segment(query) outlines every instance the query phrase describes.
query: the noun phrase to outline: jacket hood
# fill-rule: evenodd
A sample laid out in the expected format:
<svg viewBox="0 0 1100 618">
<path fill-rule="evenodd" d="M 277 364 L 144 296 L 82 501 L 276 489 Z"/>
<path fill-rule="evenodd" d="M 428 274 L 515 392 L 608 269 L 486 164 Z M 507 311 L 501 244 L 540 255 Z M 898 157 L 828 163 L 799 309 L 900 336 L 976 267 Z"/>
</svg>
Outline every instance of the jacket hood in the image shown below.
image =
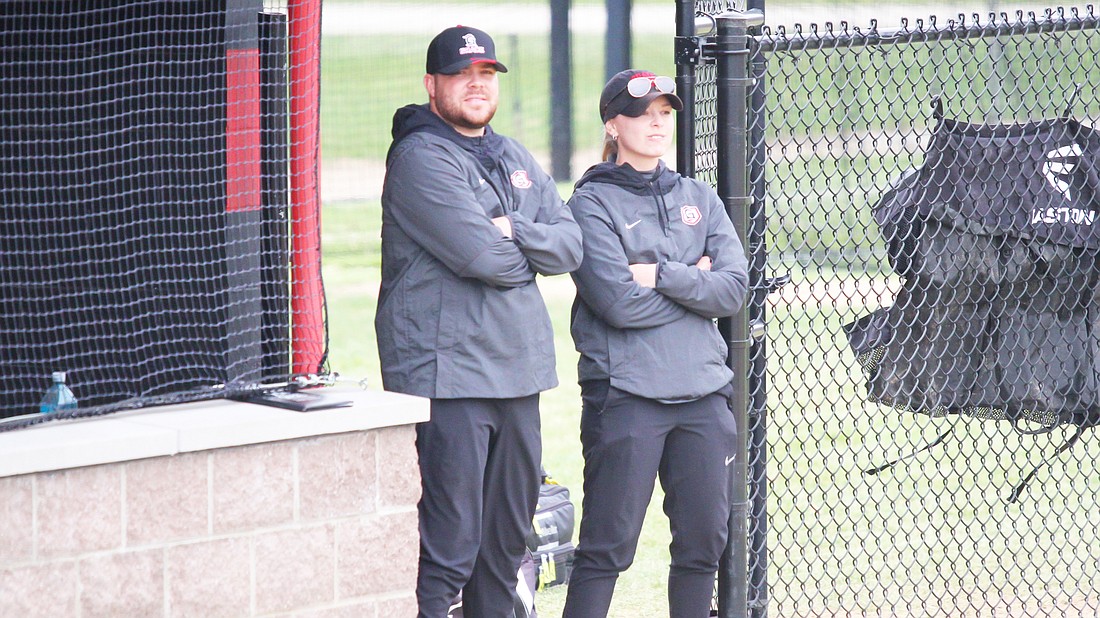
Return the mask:
<svg viewBox="0 0 1100 618">
<path fill-rule="evenodd" d="M 663 161 L 659 161 L 658 166 L 652 173 L 639 172 L 629 164 L 619 165 L 613 162 L 606 161 L 589 168 L 576 183 L 574 189 L 578 189 L 587 183 L 600 183 L 611 184 L 622 188 L 633 194 L 639 195 L 668 194 L 677 184 L 680 175 L 667 167 Z"/>
<path fill-rule="evenodd" d="M 393 140 L 387 153 L 387 164 L 397 144 L 408 136 L 421 132 L 427 132 L 455 143 L 467 151 L 490 169 L 494 168 L 503 155 L 504 147 L 504 139 L 494 132 L 490 126 L 485 126 L 485 134 L 480 137 L 468 137 L 459 133 L 429 108 L 428 104 L 410 104 L 398 109 L 394 114 L 391 132 Z"/>
</svg>

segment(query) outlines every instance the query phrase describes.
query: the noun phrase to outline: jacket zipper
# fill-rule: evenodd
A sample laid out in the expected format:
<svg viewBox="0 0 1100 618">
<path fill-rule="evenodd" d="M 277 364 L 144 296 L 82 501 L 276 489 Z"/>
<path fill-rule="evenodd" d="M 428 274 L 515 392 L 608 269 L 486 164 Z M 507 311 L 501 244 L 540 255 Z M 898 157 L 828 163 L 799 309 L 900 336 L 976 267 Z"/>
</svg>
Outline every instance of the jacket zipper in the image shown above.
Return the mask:
<svg viewBox="0 0 1100 618">
<path fill-rule="evenodd" d="M 647 185 L 654 199 L 658 212 L 658 219 L 664 236 L 668 237 L 670 230 L 670 224 L 667 212 L 667 205 L 662 195 L 654 188 L 655 179 L 647 180 Z"/>
</svg>

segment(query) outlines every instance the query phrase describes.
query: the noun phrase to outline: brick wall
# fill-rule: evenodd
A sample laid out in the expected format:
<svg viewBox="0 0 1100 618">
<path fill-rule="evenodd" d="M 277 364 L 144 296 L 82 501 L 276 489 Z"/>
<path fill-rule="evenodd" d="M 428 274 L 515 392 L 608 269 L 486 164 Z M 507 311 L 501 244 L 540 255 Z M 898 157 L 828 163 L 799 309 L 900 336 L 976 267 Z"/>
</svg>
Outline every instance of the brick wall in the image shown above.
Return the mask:
<svg viewBox="0 0 1100 618">
<path fill-rule="evenodd" d="M 387 618 L 416 615 L 415 583 L 418 548 L 416 505 L 420 493 L 412 424 L 394 427 L 343 433 L 0 478 L 0 616 L 77 618 L 265 616 Z"/>
</svg>

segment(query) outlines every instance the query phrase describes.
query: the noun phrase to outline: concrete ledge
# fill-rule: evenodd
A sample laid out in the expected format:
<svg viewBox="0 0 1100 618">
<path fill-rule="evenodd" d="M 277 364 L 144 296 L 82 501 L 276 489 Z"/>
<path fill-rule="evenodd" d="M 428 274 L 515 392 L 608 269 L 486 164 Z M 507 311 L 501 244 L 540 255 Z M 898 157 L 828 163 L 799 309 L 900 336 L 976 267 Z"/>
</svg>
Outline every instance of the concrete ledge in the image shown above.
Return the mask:
<svg viewBox="0 0 1100 618">
<path fill-rule="evenodd" d="M 130 411 L 96 418 L 51 422 L 24 429 L 0 433 L 0 477 L 127 461 L 189 452 L 418 423 L 429 419 L 429 403 L 427 399 L 394 393 L 343 387 L 332 387 L 307 391 L 352 401 L 352 406 L 304 412 L 299 412 L 263 405 L 223 400 L 204 401 Z"/>
</svg>

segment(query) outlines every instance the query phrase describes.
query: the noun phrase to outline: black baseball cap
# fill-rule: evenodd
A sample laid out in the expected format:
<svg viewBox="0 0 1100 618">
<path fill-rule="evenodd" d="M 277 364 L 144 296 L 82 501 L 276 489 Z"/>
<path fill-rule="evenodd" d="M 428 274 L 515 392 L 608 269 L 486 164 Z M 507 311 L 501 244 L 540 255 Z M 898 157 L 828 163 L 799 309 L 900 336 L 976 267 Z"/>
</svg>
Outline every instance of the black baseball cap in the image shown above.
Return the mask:
<svg viewBox="0 0 1100 618">
<path fill-rule="evenodd" d="M 430 43 L 427 51 L 426 74 L 454 74 L 475 63 L 492 63 L 498 72 L 507 72 L 507 68 L 495 58 L 495 43 L 488 34 L 478 29 L 459 25 L 441 31 Z"/>
<path fill-rule="evenodd" d="M 674 83 L 670 78 L 658 76 L 651 72 L 633 69 L 628 69 L 615 74 L 609 79 L 602 92 L 599 105 L 601 119 L 605 122 L 620 114 L 630 117 L 637 117 L 642 115 L 654 99 L 663 96 L 667 97 L 674 110 L 683 111 L 683 101 L 675 94 Z M 628 91 L 628 85 L 634 78 L 650 78 L 651 81 L 645 94 L 636 97 Z M 659 85 L 667 82 L 672 86 L 663 90 Z"/>
</svg>

